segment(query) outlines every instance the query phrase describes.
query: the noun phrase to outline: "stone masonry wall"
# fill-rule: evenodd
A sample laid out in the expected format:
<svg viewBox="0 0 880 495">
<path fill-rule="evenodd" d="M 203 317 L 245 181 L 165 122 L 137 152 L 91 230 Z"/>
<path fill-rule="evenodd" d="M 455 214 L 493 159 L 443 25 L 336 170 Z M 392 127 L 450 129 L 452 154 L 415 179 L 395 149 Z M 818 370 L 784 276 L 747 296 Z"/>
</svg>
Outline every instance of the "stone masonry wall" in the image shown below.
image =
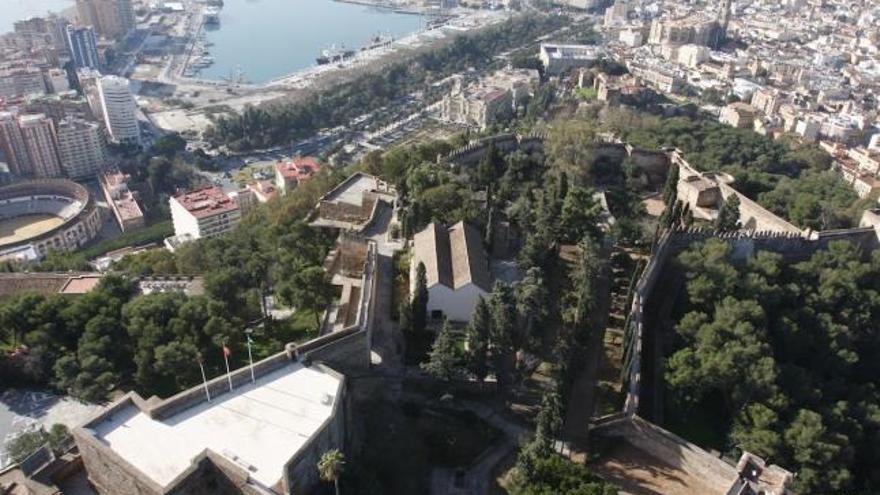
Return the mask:
<svg viewBox="0 0 880 495">
<path fill-rule="evenodd" d="M 656 425 L 644 420 L 637 415 L 620 417 L 592 428 L 590 432 L 591 438 L 600 437 L 613 440 L 617 438 L 623 438 L 640 450 L 687 473 L 692 473 L 699 476 L 705 484 L 718 488 L 718 493 L 724 493 L 738 475 L 735 467 L 701 448 Z"/>
</svg>

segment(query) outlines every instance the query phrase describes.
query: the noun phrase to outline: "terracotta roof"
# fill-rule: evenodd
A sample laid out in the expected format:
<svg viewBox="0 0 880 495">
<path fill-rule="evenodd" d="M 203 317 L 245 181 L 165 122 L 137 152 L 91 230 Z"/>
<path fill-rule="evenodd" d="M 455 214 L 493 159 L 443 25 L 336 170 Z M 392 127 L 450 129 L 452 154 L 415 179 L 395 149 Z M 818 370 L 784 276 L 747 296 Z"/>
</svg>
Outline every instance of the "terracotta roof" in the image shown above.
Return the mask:
<svg viewBox="0 0 880 495">
<path fill-rule="evenodd" d="M 299 157 L 286 162 L 279 161 L 275 165 L 275 169 L 287 180 L 306 180 L 312 177 L 320 171 L 321 167 L 317 160 L 312 157 Z"/>
<path fill-rule="evenodd" d="M 237 203 L 226 195 L 219 187 L 213 186 L 203 188 L 179 194 L 173 197 L 179 204 L 191 214 L 197 218 L 203 218 L 239 209 Z"/>
<path fill-rule="evenodd" d="M 488 260 L 478 231 L 464 222 L 460 222 L 447 229 L 436 223 L 429 224 L 425 229 L 414 236 L 414 253 L 415 261 L 425 263 L 428 288 L 440 283 L 454 290 L 472 283 L 488 292 L 491 288 L 491 276 L 488 269 Z"/>
</svg>

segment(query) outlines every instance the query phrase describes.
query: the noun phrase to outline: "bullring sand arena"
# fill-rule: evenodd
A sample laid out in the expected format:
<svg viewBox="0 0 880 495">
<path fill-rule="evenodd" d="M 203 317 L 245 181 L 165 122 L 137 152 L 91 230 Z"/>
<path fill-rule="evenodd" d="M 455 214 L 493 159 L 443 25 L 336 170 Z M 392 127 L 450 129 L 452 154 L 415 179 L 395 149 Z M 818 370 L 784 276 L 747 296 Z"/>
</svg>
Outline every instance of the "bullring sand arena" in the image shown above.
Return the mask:
<svg viewBox="0 0 880 495">
<path fill-rule="evenodd" d="M 64 223 L 64 220 L 56 216 L 48 214 L 33 214 L 20 216 L 13 218 L 0 220 L 0 247 L 21 242 L 41 235 L 54 229 Z"/>
<path fill-rule="evenodd" d="M 45 256 L 50 251 L 66 252 L 77 249 L 94 238 L 102 226 L 101 213 L 90 193 L 84 186 L 65 179 L 34 179 L 0 187 L 0 248 L 6 253 L 17 252 L 23 249 L 32 249 L 30 256 Z"/>
</svg>

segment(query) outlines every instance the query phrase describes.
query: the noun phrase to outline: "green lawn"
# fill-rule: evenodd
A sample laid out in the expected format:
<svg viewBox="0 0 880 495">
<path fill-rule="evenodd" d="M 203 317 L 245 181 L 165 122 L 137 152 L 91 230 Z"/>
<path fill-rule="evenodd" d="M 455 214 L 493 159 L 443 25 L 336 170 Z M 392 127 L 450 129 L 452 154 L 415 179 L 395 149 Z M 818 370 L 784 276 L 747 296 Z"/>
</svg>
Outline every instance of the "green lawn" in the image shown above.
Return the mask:
<svg viewBox="0 0 880 495">
<path fill-rule="evenodd" d="M 133 231 L 124 233 L 117 237 L 112 239 L 103 240 L 92 245 L 78 253 L 86 259 L 92 259 L 115 250 L 130 246 L 138 246 L 156 242 L 160 243 L 167 237 L 174 235 L 174 229 L 171 220 L 167 220 Z"/>
</svg>

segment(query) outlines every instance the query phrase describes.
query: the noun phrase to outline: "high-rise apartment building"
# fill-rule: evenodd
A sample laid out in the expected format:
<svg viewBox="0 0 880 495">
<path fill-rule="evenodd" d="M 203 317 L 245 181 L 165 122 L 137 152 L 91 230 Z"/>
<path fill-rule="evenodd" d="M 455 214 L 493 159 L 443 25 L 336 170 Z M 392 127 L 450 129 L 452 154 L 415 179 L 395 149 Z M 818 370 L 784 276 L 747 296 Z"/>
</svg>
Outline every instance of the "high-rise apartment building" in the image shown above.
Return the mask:
<svg viewBox="0 0 880 495">
<path fill-rule="evenodd" d="M 51 119 L 42 114 L 19 115 L 18 123 L 30 160 L 32 168 L 31 172 L 35 177 L 42 178 L 60 177 L 62 174 L 60 161 L 57 150 L 57 138 L 54 125 Z"/>
<path fill-rule="evenodd" d="M 10 66 L 4 67 L 0 67 L 0 98 L 7 99 L 13 99 L 34 94 L 43 94 L 47 91 L 43 73 L 38 67 L 28 66 Z"/>
<path fill-rule="evenodd" d="M 0 146 L 3 150 L 11 172 L 16 175 L 29 175 L 32 168 L 29 156 L 18 123 L 16 115 L 10 112 L 0 112 Z"/>
<path fill-rule="evenodd" d="M 116 142 L 138 144 L 140 143 L 140 131 L 137 116 L 137 106 L 135 102 L 127 79 L 116 76 L 104 76 L 99 80 L 98 88 L 105 124 L 112 140 Z"/>
<path fill-rule="evenodd" d="M 96 123 L 73 117 L 67 117 L 60 121 L 57 127 L 58 150 L 62 168 L 67 176 L 72 179 L 80 179 L 93 177 L 100 172 L 106 160 L 106 147 L 103 129 Z"/>
<path fill-rule="evenodd" d="M 109 39 L 122 39 L 135 28 L 135 18 L 131 0 L 77 0 L 77 8 L 80 24 L 93 27 L 98 34 Z"/>
<path fill-rule="evenodd" d="M 100 64 L 95 33 L 93 27 L 82 27 L 78 28 L 71 25 L 66 26 L 66 38 L 67 48 L 69 52 L 75 68 L 82 68 L 86 67 L 94 69 L 98 69 Z"/>
</svg>

